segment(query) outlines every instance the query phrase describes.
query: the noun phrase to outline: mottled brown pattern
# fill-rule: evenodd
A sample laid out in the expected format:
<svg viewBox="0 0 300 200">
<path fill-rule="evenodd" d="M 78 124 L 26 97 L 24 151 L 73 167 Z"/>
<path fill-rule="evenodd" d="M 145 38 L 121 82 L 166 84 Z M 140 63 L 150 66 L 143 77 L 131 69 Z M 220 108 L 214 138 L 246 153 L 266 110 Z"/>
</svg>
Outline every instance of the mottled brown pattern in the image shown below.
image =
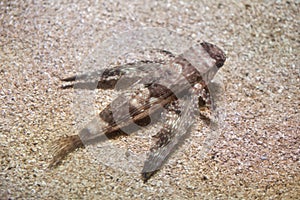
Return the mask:
<svg viewBox="0 0 300 200">
<path fill-rule="evenodd" d="M 299 199 L 300 189 L 299 146 L 300 121 L 299 32 L 299 0 L 240 0 L 193 1 L 185 0 L 159 1 L 146 1 L 134 0 L 129 2 L 124 0 L 108 1 L 48 1 L 22 1 L 11 0 L 0 2 L 0 105 L 1 109 L 0 126 L 0 199 L 263 199 Z M 142 184 L 138 170 L 132 173 L 113 165 L 107 166 L 96 161 L 90 147 L 85 149 L 80 149 L 68 156 L 59 167 L 48 171 L 47 167 L 53 155 L 50 147 L 57 138 L 74 134 L 99 112 L 93 112 L 86 119 L 79 121 L 73 107 L 74 95 L 85 91 L 62 90 L 57 88 L 63 83 L 56 77 L 88 71 L 84 61 L 90 57 L 93 50 L 101 47 L 103 42 L 117 34 L 114 40 L 122 41 L 118 33 L 142 27 L 154 27 L 171 29 L 184 38 L 209 41 L 219 45 L 226 53 L 227 59 L 225 64 L 218 73 L 215 80 L 223 80 L 224 89 L 221 93 L 224 100 L 225 124 L 220 127 L 217 141 L 205 152 L 201 151 L 204 139 L 212 133 L 198 119 L 190 136 L 186 141 L 157 174 L 149 180 L 147 184 Z M 150 142 L 145 144 L 143 134 L 155 134 L 155 131 L 145 132 L 141 130 L 130 136 L 108 142 L 145 152 L 149 149 Z M 94 100 L 100 113 L 116 94 L 108 90 L 97 90 Z M 183 47 L 187 49 L 187 44 L 169 37 L 157 37 L 164 44 L 170 44 L 175 48 L 167 49 L 177 55 Z M 97 53 L 95 58 L 107 67 L 116 56 Z M 103 63 L 103 55 L 111 59 Z M 133 58 L 143 59 L 146 57 L 133 55 Z M 125 55 L 116 50 L 114 55 Z"/>
<path fill-rule="evenodd" d="M 151 121 L 149 116 L 157 112 L 161 112 L 159 105 L 163 107 L 167 110 L 165 117 L 166 123 L 162 130 L 156 134 L 158 141 L 151 149 L 142 172 L 142 176 L 145 182 L 161 167 L 185 136 L 193 123 L 192 119 L 184 119 L 193 116 L 193 115 L 195 104 L 186 102 L 186 108 L 180 108 L 178 98 L 184 98 L 195 95 L 192 99 L 201 99 L 200 105 L 209 100 L 206 96 L 207 90 L 207 85 L 198 69 L 191 64 L 183 55 L 180 55 L 164 66 L 162 64 L 158 77 L 152 76 L 151 69 L 147 69 L 149 73 L 144 74 L 145 78 L 136 79 L 137 82 L 132 84 L 133 89 L 123 93 L 104 109 L 99 115 L 100 119 L 95 119 L 88 124 L 79 133 L 80 137 L 73 135 L 70 140 L 63 138 L 56 147 L 56 153 L 50 166 L 54 166 L 59 163 L 62 158 L 76 148 L 85 146 L 83 144 L 91 144 L 101 141 L 105 138 L 113 138 L 125 129 L 132 133 L 138 129 L 133 124 L 141 125 L 143 126 L 148 125 Z M 214 45 L 205 42 L 192 47 L 188 52 L 199 58 L 192 58 L 200 60 L 205 66 L 205 74 L 212 74 L 212 78 L 217 71 L 214 67 L 220 67 L 225 61 L 225 55 L 219 48 Z M 112 69 L 105 69 L 96 87 L 108 82 L 115 86 L 119 80 L 127 75 L 131 77 L 140 76 L 139 71 L 133 71 L 133 63 L 128 65 L 116 67 Z M 68 81 L 75 80 L 73 75 L 73 77 L 61 80 Z M 82 82 L 79 84 L 95 84 L 88 79 L 88 83 Z M 205 59 L 216 59 L 214 63 Z M 82 75 L 78 77 L 85 78 L 89 76 Z M 142 75 L 146 71 L 141 68 Z M 181 111 L 185 113 L 181 119 Z M 198 89 L 192 88 L 198 84 Z M 181 120 L 187 120 L 183 123 L 179 123 Z M 100 122 L 104 127 L 98 127 Z M 204 46 L 205 51 L 200 50 Z M 102 89 L 108 89 L 105 85 Z M 71 86 L 77 87 L 76 83 Z M 207 53 L 212 57 L 208 58 Z"/>
</svg>

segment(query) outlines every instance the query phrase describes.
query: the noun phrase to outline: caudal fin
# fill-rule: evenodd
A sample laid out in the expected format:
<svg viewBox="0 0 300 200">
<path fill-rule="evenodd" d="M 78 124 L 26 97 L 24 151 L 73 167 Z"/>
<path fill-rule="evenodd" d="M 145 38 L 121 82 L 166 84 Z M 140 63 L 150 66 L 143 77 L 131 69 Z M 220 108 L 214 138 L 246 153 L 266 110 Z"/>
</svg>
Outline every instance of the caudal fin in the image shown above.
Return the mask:
<svg viewBox="0 0 300 200">
<path fill-rule="evenodd" d="M 84 147 L 84 145 L 81 140 L 79 136 L 80 135 L 73 135 L 58 139 L 53 146 L 54 154 L 53 158 L 49 165 L 49 168 L 55 167 L 56 166 L 70 153 L 74 151 L 78 148 L 80 148 Z"/>
</svg>

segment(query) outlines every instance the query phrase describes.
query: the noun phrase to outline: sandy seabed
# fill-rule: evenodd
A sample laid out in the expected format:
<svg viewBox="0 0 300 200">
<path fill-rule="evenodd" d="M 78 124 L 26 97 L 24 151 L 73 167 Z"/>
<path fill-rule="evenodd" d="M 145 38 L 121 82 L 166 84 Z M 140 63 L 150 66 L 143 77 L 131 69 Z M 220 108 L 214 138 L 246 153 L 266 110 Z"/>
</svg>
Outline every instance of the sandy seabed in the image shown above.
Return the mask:
<svg viewBox="0 0 300 200">
<path fill-rule="evenodd" d="M 132 1 L 128 4 L 124 1 L 22 1 L 0 1 L 0 105 L 1 109 L 0 126 L 0 154 L 1 158 L 0 191 L 0 199 L 297 199 L 300 195 L 300 125 L 300 59 L 300 33 L 300 5 L 299 1 L 240 1 L 225 0 L 212 3 L 204 1 Z M 54 169 L 47 168 L 52 156 L 51 145 L 58 137 L 76 134 L 76 121 L 72 107 L 74 93 L 72 89 L 60 90 L 61 80 L 57 78 L 75 74 L 83 65 L 84 61 L 99 44 L 119 32 L 134 30 L 143 27 L 162 27 L 173 31 L 184 38 L 208 41 L 221 47 L 227 53 L 227 61 L 218 74 L 223 77 L 226 118 L 220 130 L 220 135 L 207 154 L 200 156 L 197 147 L 203 144 L 192 134 L 180 152 L 174 154 L 168 163 L 144 185 L 139 173 L 128 173 L 95 162 L 92 154 L 86 149 L 81 149 L 69 155 L 60 166 Z M 108 102 L 110 93 L 103 91 L 100 102 Z M 98 113 L 104 105 L 98 105 L 99 109 L 92 114 Z"/>
</svg>

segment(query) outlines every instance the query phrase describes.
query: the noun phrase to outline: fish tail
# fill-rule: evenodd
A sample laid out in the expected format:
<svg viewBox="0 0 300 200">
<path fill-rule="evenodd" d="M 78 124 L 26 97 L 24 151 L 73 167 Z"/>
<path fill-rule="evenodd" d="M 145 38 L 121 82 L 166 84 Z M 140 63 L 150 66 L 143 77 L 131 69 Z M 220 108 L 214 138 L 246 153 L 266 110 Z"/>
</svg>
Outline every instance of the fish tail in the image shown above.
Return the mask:
<svg viewBox="0 0 300 200">
<path fill-rule="evenodd" d="M 83 148 L 84 146 L 84 145 L 79 136 L 80 135 L 73 135 L 62 138 L 58 139 L 59 140 L 55 141 L 55 145 L 54 146 L 53 145 L 54 155 L 49 165 L 49 168 L 51 168 L 55 167 L 60 164 L 63 159 L 70 153 L 74 151 L 79 148 Z"/>
</svg>

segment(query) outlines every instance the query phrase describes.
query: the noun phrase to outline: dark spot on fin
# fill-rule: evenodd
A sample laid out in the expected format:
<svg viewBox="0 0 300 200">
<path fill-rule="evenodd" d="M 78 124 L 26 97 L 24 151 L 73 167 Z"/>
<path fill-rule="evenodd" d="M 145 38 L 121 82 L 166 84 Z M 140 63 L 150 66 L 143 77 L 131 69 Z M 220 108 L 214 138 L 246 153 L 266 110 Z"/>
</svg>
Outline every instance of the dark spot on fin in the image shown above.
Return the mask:
<svg viewBox="0 0 300 200">
<path fill-rule="evenodd" d="M 136 121 L 134 121 L 137 125 L 142 126 L 142 127 L 147 126 L 151 123 L 151 119 L 149 115 L 147 116 L 146 116 L 143 118 Z"/>
<path fill-rule="evenodd" d="M 60 80 L 62 81 L 69 82 L 77 80 L 76 79 L 76 75 L 74 76 L 69 77 L 61 79 Z"/>
<path fill-rule="evenodd" d="M 145 183 L 159 170 L 154 170 L 156 171 L 148 172 L 143 172 L 142 175 L 143 182 Z"/>
<path fill-rule="evenodd" d="M 157 83 L 152 83 L 144 85 L 148 88 L 150 93 L 150 97 L 161 98 L 165 96 L 167 93 L 167 97 L 168 96 L 173 94 L 172 90 L 167 87 Z"/>
<path fill-rule="evenodd" d="M 216 60 L 216 66 L 219 68 L 221 68 L 223 65 L 226 59 L 226 57 L 223 51 L 215 45 L 212 44 L 207 42 L 202 42 L 201 45 L 208 53 L 210 56 L 211 57 Z"/>
<path fill-rule="evenodd" d="M 64 85 L 59 88 L 64 89 L 74 88 L 74 84 L 70 84 L 68 85 Z"/>
</svg>

